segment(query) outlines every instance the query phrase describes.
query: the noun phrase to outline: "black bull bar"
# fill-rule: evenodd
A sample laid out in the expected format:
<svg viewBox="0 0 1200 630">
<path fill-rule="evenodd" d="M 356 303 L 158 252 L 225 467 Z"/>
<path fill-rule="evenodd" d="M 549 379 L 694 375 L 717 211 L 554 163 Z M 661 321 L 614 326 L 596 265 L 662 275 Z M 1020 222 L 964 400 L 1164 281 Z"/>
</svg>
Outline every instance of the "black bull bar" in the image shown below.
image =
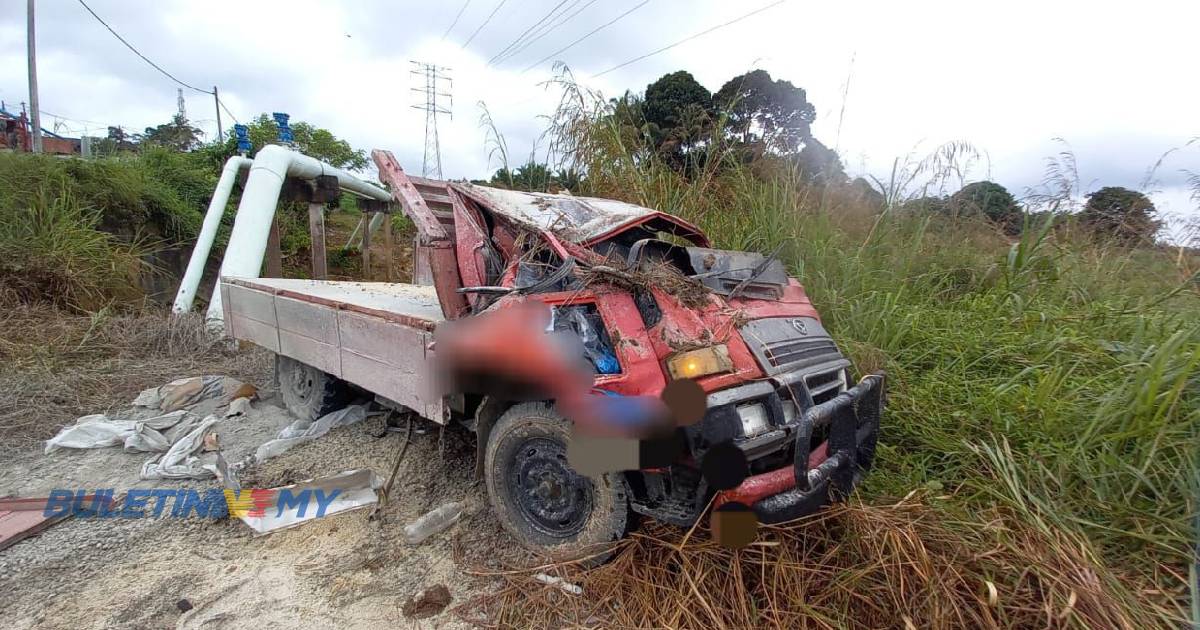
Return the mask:
<svg viewBox="0 0 1200 630">
<path fill-rule="evenodd" d="M 800 416 L 795 425 L 793 467 L 795 487 L 761 499 L 753 505 L 763 522 L 778 522 L 795 518 L 811 512 L 829 500 L 831 494 L 838 496 L 847 496 L 863 472 L 869 470 L 874 458 L 880 424 L 880 418 L 885 399 L 885 374 L 879 373 L 863 377 L 856 385 L 833 398 L 809 409 Z M 825 446 L 828 456 L 816 466 L 809 468 L 813 432 L 824 427 L 830 428 Z"/>
</svg>

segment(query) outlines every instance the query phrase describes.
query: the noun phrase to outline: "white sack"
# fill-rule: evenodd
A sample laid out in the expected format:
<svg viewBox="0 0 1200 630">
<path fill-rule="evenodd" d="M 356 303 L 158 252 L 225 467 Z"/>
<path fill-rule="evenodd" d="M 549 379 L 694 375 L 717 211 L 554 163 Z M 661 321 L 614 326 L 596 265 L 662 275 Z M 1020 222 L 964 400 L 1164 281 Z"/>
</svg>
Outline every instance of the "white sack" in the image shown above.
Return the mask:
<svg viewBox="0 0 1200 630">
<path fill-rule="evenodd" d="M 204 446 L 204 437 L 218 421 L 217 416 L 208 416 L 188 434 L 176 441 L 166 453 L 147 462 L 142 466 L 141 479 L 187 478 L 204 479 L 214 476 L 212 471 L 204 467 L 215 465 L 216 455 L 212 453 L 197 455 Z"/>
<path fill-rule="evenodd" d="M 314 421 L 304 420 L 297 420 L 280 431 L 277 438 L 260 445 L 255 454 L 256 463 L 279 455 L 297 444 L 316 439 L 334 428 L 350 425 L 363 420 L 366 416 L 366 407 L 362 405 L 352 405 L 326 415 Z"/>
<path fill-rule="evenodd" d="M 187 412 L 181 410 L 175 412 L 141 420 L 114 421 L 102 414 L 94 414 L 80 417 L 74 425 L 63 428 L 57 435 L 48 441 L 44 452 L 48 454 L 62 448 L 74 448 L 85 449 L 109 447 L 123 444 L 127 451 L 146 451 L 161 452 L 167 450 L 172 442 L 159 432 L 179 424 Z"/>
</svg>

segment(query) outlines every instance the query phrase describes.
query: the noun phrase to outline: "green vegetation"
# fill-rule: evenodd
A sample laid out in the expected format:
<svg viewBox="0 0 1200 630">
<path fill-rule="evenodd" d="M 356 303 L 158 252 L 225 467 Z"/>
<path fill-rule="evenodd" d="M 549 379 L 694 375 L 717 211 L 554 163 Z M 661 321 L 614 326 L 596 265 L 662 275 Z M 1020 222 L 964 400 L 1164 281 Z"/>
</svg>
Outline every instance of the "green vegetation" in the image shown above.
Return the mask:
<svg viewBox="0 0 1200 630">
<path fill-rule="evenodd" d="M 685 177 L 623 127 L 617 107 L 567 83 L 568 94 L 552 128 L 565 165 L 587 173 L 585 194 L 614 197 L 682 215 L 703 226 L 721 248 L 779 251 L 803 283 L 825 322 L 862 370 L 887 369 L 891 393 L 876 467 L 860 494 L 866 502 L 882 506 L 916 492 L 929 501 L 940 531 L 975 540 L 982 531 L 995 553 L 1027 571 L 992 575 L 986 564 L 942 568 L 965 573 L 974 589 L 989 584 L 1003 593 L 1029 592 L 1024 581 L 1062 586 L 1041 557 L 1025 557 L 1029 535 L 1051 541 L 1041 552 L 1083 557 L 1101 597 L 1128 618 L 1172 626 L 1187 614 L 1200 437 L 1200 259 L 1186 250 L 1117 247 L 1053 230 L 1054 214 L 1039 224 L 1027 218 L 1016 243 L 999 226 L 974 213 L 921 213 L 898 210 L 925 193 L 920 177 L 894 177 L 883 204 L 867 203 L 856 187 L 813 184 L 794 164 L 766 157 L 746 166 L 734 145 L 713 134 L 703 146 L 702 167 Z M 1045 605 L 1084 626 L 1096 616 L 1072 612 L 1067 592 L 1034 586 Z M 951 204 L 980 203 L 984 216 L 997 198 L 1009 213 L 1011 197 L 980 185 Z"/>
<path fill-rule="evenodd" d="M 1134 245 L 1152 242 L 1163 223 L 1155 218 L 1155 206 L 1145 194 L 1124 188 L 1112 186 L 1102 188 L 1087 195 L 1087 202 L 1080 214 L 1080 221 L 1098 234 L 1106 236 L 1123 243 Z"/>
<path fill-rule="evenodd" d="M 199 145 L 197 131 L 178 115 L 169 123 L 146 129 L 146 134 L 129 135 L 115 126 L 99 144 L 96 159 L 70 159 L 10 153 L 0 154 L 0 279 L 4 279 L 2 299 L 26 302 L 50 302 L 80 310 L 94 310 L 110 303 L 137 302 L 146 275 L 164 273 L 154 262 L 157 251 L 188 246 L 198 233 L 223 163 L 236 151 L 235 141 Z M 340 167 L 360 168 L 366 165 L 366 155 L 324 129 L 299 121 L 292 126 L 299 150 Z M 283 255 L 304 260 L 302 265 L 288 265 L 290 271 L 306 266 L 309 237 L 306 206 L 283 203 L 280 216 Z M 275 139 L 275 124 L 265 113 L 250 124 L 250 136 L 259 149 Z M 216 239 L 216 252 L 225 246 L 238 200 L 237 190 L 227 207 Z M 358 212 L 352 196 L 342 195 L 342 208 Z"/>
<path fill-rule="evenodd" d="M 93 160 L 74 160 L 24 154 L 0 154 L 0 271 L 9 295 L 24 301 L 49 301 L 79 309 L 96 309 L 110 301 L 132 299 L 140 295 L 138 277 L 155 271 L 147 256 L 160 247 L 190 240 L 198 232 L 207 200 L 217 179 L 205 164 L 191 155 L 147 146 L 141 155 Z"/>
</svg>

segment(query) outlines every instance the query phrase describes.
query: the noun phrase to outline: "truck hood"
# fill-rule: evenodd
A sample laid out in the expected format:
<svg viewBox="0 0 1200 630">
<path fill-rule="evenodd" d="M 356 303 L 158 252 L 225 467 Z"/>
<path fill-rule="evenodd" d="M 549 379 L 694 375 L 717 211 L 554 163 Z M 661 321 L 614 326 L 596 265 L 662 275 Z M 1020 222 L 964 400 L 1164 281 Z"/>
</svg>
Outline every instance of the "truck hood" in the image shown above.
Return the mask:
<svg viewBox="0 0 1200 630">
<path fill-rule="evenodd" d="M 454 183 L 454 188 L 485 206 L 492 212 L 526 228 L 553 233 L 575 243 L 586 245 L 608 238 L 615 234 L 643 224 L 652 224 L 655 229 L 668 232 L 700 244 L 707 244 L 707 237 L 695 226 L 677 217 L 648 208 L 616 200 L 560 194 L 514 191 L 472 184 Z"/>
</svg>

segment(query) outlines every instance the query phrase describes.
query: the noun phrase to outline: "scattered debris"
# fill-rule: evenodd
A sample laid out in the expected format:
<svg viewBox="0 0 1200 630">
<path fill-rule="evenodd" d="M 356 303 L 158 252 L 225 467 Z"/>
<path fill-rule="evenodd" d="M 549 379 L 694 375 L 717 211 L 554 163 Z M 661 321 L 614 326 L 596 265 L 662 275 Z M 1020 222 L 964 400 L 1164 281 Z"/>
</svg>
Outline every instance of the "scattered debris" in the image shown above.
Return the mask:
<svg viewBox="0 0 1200 630">
<path fill-rule="evenodd" d="M 402 611 L 405 617 L 411 619 L 425 619 L 441 613 L 451 602 L 452 598 L 448 588 L 441 583 L 427 588 L 419 595 L 408 600 L 403 606 Z"/>
<path fill-rule="evenodd" d="M 178 379 L 156 388 L 150 388 L 143 391 L 136 397 L 132 404 L 138 407 L 157 408 L 166 412 L 187 408 L 205 400 L 220 398 L 226 403 L 236 399 L 253 397 L 258 392 L 254 386 L 230 377 L 219 375 L 209 375 Z"/>
<path fill-rule="evenodd" d="M 250 397 L 239 397 L 230 402 L 228 409 L 224 415 L 225 418 L 244 416 L 252 409 Z"/>
<path fill-rule="evenodd" d="M 91 449 L 123 445 L 127 452 L 163 452 L 169 449 L 178 433 L 174 429 L 182 424 L 186 425 L 187 411 L 179 410 L 167 414 L 139 420 L 110 420 L 105 414 L 93 414 L 78 418 L 75 424 L 64 428 L 54 437 L 46 442 L 45 455 L 63 448 Z"/>
<path fill-rule="evenodd" d="M 217 416 L 208 416 L 197 426 L 173 444 L 163 456 L 146 461 L 141 470 L 141 479 L 187 478 L 202 479 L 216 476 L 216 454 L 197 455 L 204 448 L 207 435 L 218 421 Z"/>
<path fill-rule="evenodd" d="M 231 516 L 237 516 L 260 535 L 292 527 L 317 518 L 364 507 L 373 504 L 378 500 L 377 491 L 382 485 L 380 479 L 370 469 L 357 469 L 277 488 L 245 490 L 233 494 L 238 488 L 227 487 L 227 496 L 231 498 L 230 505 Z M 281 497 L 286 497 L 288 501 L 280 501 Z"/>
<path fill-rule="evenodd" d="M 536 573 L 533 577 L 540 582 L 549 585 L 558 587 L 565 592 L 576 595 L 582 595 L 583 591 L 582 587 L 567 581 L 559 577 L 553 576 L 543 573 Z"/>
<path fill-rule="evenodd" d="M 162 454 L 144 463 L 140 472 L 141 479 L 204 479 L 216 476 L 219 445 L 214 428 L 221 419 L 248 415 L 253 409 L 249 401 L 258 393 L 254 386 L 231 377 L 212 375 L 179 379 L 161 386 L 143 390 L 132 403 L 134 409 L 118 414 L 113 419 L 104 414 L 93 414 L 78 418 L 75 424 L 64 428 L 46 443 L 45 455 L 63 448 L 92 449 L 123 445 L 125 452 L 148 452 Z M 147 413 L 145 409 L 163 411 L 167 413 L 151 417 L 137 417 Z M 217 406 L 229 405 L 226 413 L 218 415 Z"/>
<path fill-rule="evenodd" d="M 316 420 L 297 420 L 282 430 L 275 439 L 262 444 L 255 453 L 255 460 L 260 463 L 265 460 L 277 456 L 297 444 L 313 440 L 325 434 L 333 428 L 350 425 L 363 420 L 366 416 L 366 405 L 352 405 L 328 414 Z"/>
<path fill-rule="evenodd" d="M 459 520 L 462 514 L 464 505 L 460 502 L 451 502 L 425 514 L 408 525 L 404 529 L 404 537 L 408 543 L 414 545 L 422 542 L 429 537 L 450 527 Z"/>
<path fill-rule="evenodd" d="M 693 309 L 702 309 L 710 305 L 709 289 L 696 279 L 686 276 L 677 268 L 669 264 L 656 262 L 644 263 L 640 269 L 624 268 L 618 261 L 608 260 L 609 264 L 588 266 L 581 264 L 577 266 L 574 273 L 577 279 L 586 286 L 596 283 L 610 284 L 622 289 L 631 291 L 646 290 L 652 287 L 657 288 L 677 299 L 683 306 Z"/>
</svg>

